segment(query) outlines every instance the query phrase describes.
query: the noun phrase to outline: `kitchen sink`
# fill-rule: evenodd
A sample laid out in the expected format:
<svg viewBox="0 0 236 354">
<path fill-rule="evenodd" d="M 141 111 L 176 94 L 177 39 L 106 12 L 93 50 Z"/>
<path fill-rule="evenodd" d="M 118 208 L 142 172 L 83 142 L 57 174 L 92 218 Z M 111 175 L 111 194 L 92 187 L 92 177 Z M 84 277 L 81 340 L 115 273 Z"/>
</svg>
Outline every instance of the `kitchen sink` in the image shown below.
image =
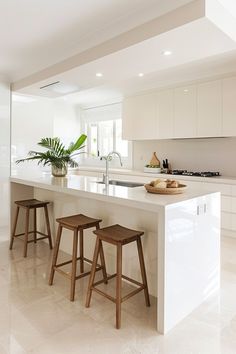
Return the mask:
<svg viewBox="0 0 236 354">
<path fill-rule="evenodd" d="M 127 187 L 131 188 L 143 186 L 145 184 L 141 183 L 125 181 L 114 180 L 110 180 L 109 183 L 110 185 L 114 185 Z M 104 184 L 104 182 L 102 181 L 100 181 L 96 183 L 100 184 Z"/>
</svg>

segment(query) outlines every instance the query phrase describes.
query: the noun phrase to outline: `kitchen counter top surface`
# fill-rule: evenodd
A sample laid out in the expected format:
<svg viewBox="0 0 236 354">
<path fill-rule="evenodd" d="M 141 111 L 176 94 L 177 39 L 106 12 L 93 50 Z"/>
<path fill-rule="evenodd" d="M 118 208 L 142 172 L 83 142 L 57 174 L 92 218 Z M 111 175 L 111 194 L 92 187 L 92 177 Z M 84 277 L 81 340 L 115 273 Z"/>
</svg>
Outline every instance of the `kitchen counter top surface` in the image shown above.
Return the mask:
<svg viewBox="0 0 236 354">
<path fill-rule="evenodd" d="M 146 177 L 150 177 L 150 180 L 157 178 L 166 178 L 179 180 L 183 180 L 196 181 L 210 183 L 236 184 L 236 177 L 230 176 L 207 177 L 187 176 L 177 175 L 157 173 L 146 173 L 140 170 L 122 169 L 116 169 L 111 168 L 110 170 L 110 174 L 130 175 L 137 176 Z M 105 172 L 105 169 L 100 167 L 82 166 L 81 165 L 77 171 L 78 174 L 80 170 L 83 171 L 91 171 L 98 172 L 102 173 Z"/>
<path fill-rule="evenodd" d="M 13 182 L 37 188 L 40 188 L 52 191 L 66 193 L 71 195 L 100 200 L 109 201 L 114 203 L 137 207 L 143 209 L 148 209 L 152 211 L 156 211 L 161 208 L 174 204 L 183 202 L 195 198 L 214 193 L 211 191 L 208 192 L 199 190 L 191 187 L 187 188 L 183 194 L 173 195 L 148 194 L 143 186 L 132 188 L 111 185 L 107 188 L 105 188 L 104 184 L 98 184 L 99 178 L 93 177 L 74 175 L 69 175 L 66 177 L 52 177 L 50 173 L 41 173 L 38 175 L 22 175 L 10 177 L 10 181 Z"/>
</svg>

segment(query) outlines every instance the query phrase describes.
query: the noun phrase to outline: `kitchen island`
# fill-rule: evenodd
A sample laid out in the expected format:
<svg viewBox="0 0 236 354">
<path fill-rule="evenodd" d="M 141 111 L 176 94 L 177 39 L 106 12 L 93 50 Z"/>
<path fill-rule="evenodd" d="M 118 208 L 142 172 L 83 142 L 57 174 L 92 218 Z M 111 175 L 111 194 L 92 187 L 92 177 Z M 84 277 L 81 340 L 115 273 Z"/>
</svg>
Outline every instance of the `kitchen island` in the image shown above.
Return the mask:
<svg viewBox="0 0 236 354">
<path fill-rule="evenodd" d="M 21 199 L 35 198 L 52 202 L 50 209 L 50 217 L 54 235 L 55 233 L 55 218 L 78 213 L 83 213 L 103 220 L 101 227 L 118 223 L 129 228 L 143 230 L 145 234 L 142 239 L 150 294 L 157 297 L 157 331 L 163 334 L 167 332 L 211 295 L 219 289 L 220 281 L 220 193 L 202 191 L 190 188 L 180 195 L 155 195 L 147 193 L 143 186 L 133 188 L 111 185 L 107 188 L 102 184 L 98 184 L 98 178 L 92 177 L 70 175 L 63 178 L 56 178 L 47 173 L 43 173 L 39 176 L 17 176 L 11 177 L 11 215 L 14 215 L 15 208 L 14 201 Z M 123 273 L 132 278 L 140 279 L 136 247 L 131 244 L 124 253 Z M 104 249 L 108 272 L 113 273 L 115 264 L 114 247 L 107 245 Z M 94 236 L 91 231 L 91 237 L 86 238 L 85 252 L 88 258 L 92 258 L 94 243 Z M 71 253 L 70 238 L 64 237 L 62 247 L 65 252 Z"/>
</svg>

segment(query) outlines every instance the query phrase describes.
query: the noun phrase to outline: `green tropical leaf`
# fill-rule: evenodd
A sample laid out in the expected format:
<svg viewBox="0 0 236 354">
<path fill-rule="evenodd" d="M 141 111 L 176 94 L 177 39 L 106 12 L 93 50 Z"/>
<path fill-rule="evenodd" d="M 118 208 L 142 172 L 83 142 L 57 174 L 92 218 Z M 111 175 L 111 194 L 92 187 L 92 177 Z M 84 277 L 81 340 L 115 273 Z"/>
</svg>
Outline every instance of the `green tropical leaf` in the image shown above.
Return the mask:
<svg viewBox="0 0 236 354">
<path fill-rule="evenodd" d="M 48 137 L 42 138 L 38 145 L 49 150 L 45 151 L 47 152 L 29 151 L 27 158 L 17 160 L 16 163 L 18 164 L 22 162 L 27 161 L 37 160 L 39 164 L 43 164 L 44 166 L 49 164 L 53 165 L 58 168 L 66 167 L 64 166 L 68 165 L 71 167 L 77 167 L 78 163 L 72 157 L 84 152 L 74 153 L 78 150 L 80 150 L 85 147 L 83 144 L 87 137 L 86 135 L 82 134 L 75 143 L 70 144 L 70 146 L 66 149 L 64 145 L 58 137 L 52 138 Z"/>
<path fill-rule="evenodd" d="M 68 149 L 67 152 L 70 154 L 75 151 L 79 149 L 81 149 L 85 146 L 82 146 L 85 141 L 87 138 L 88 137 L 84 134 L 82 134 L 77 140 L 76 142 L 71 144 Z"/>
</svg>

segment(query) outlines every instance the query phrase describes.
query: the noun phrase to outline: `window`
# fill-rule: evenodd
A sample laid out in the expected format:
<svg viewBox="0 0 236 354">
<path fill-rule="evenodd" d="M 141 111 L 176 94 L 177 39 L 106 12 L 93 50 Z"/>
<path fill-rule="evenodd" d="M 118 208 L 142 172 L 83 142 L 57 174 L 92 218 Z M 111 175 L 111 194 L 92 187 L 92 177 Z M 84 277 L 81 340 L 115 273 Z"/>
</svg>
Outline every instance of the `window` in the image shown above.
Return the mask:
<svg viewBox="0 0 236 354">
<path fill-rule="evenodd" d="M 131 143 L 122 139 L 122 129 L 121 108 L 121 104 L 110 105 L 84 110 L 82 116 L 82 128 L 88 136 L 87 140 L 86 149 L 87 154 L 83 159 L 83 164 L 98 165 L 103 165 L 105 161 L 100 161 L 100 157 L 106 155 L 113 150 L 117 151 L 121 154 L 124 167 L 131 167 Z M 119 166 L 119 162 L 115 158 L 112 166 Z"/>
</svg>

